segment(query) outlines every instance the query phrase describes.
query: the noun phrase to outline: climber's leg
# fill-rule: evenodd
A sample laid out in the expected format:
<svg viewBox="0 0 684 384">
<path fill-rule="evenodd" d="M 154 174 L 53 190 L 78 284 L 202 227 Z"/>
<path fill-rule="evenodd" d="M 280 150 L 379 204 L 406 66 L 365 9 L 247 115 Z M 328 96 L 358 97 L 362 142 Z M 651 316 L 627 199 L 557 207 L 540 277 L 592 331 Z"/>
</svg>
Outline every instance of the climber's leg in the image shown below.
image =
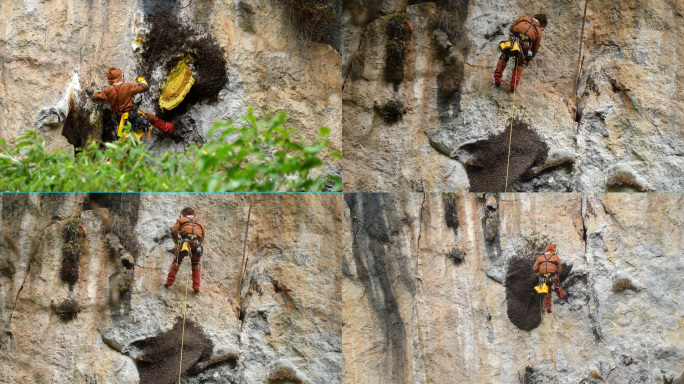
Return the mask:
<svg viewBox="0 0 684 384">
<path fill-rule="evenodd" d="M 545 307 L 548 313 L 551 313 L 551 292 L 549 292 L 545 297 Z"/>
<path fill-rule="evenodd" d="M 500 86 L 502 80 L 503 72 L 506 67 L 508 59 L 506 55 L 502 53 L 497 63 L 497 66 L 494 73 L 494 83 L 496 87 Z"/>
<path fill-rule="evenodd" d="M 165 286 L 168 287 L 172 286 L 174 284 L 176 276 L 178 272 L 179 268 L 179 264 L 178 264 L 174 261 L 172 264 L 168 273 L 167 280 Z"/>
<path fill-rule="evenodd" d="M 192 266 L 192 271 L 193 289 L 195 292 L 199 292 L 200 284 L 200 257 L 197 255 L 193 253 L 191 260 Z"/>
<path fill-rule="evenodd" d="M 168 134 L 172 134 L 173 132 L 173 124 L 169 122 L 166 122 L 162 120 L 155 115 L 150 113 L 145 114 L 149 123 L 162 131 L 167 133 Z"/>
</svg>

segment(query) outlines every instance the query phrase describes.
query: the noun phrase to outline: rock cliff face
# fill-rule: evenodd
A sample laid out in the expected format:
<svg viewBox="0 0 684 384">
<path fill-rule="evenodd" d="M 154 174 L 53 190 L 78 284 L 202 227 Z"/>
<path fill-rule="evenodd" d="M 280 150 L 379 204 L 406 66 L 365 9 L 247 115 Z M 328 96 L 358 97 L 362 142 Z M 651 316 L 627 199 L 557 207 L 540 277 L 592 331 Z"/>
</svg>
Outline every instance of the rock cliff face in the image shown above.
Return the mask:
<svg viewBox="0 0 684 384">
<path fill-rule="evenodd" d="M 663 194 L 636 195 L 632 194 L 486 194 L 346 194 L 345 218 L 349 223 L 344 232 L 343 291 L 344 312 L 343 347 L 345 360 L 344 383 L 596 383 L 600 382 L 627 383 L 681 383 L 684 357 L 682 279 L 684 267 L 682 196 Z M 554 297 L 553 314 L 540 317 L 539 301 L 532 295 L 535 279 L 531 265 L 549 241 L 556 244 L 565 269 L 560 276 L 569 301 L 563 302 Z"/>
<path fill-rule="evenodd" d="M 507 191 L 568 191 L 591 192 L 639 190 L 681 191 L 684 186 L 683 160 L 684 138 L 681 132 L 683 103 L 680 37 L 684 35 L 684 15 L 681 3 L 656 0 L 622 3 L 590 1 L 584 18 L 584 2 L 510 2 L 454 0 L 420 1 L 386 1 L 380 6 L 371 1 L 357 0 L 344 10 L 343 105 L 345 191 L 488 191 L 474 187 L 467 174 L 482 167 L 482 156 L 506 163 L 507 146 L 492 149 L 484 155 L 475 153 L 495 134 L 505 134 L 507 140 L 512 119 L 521 120 L 540 137 L 534 147 L 544 144 L 549 148 L 540 161 L 527 152 L 530 144 L 520 145 L 514 128 L 511 162 L 525 168 L 513 174 Z M 514 96 L 508 92 L 511 62 L 505 72 L 502 88 L 494 88 L 492 75 L 499 55 L 496 44 L 508 37 L 508 26 L 522 14 L 529 15 L 542 12 L 548 14 L 548 26 L 544 31 L 539 54 L 523 72 L 521 84 Z M 390 38 L 391 20 L 403 11 L 414 29 L 402 43 L 406 49 L 401 77 L 388 78 L 386 71 L 396 40 Z M 405 112 L 400 120 L 387 119 L 383 107 L 390 101 L 402 102 Z M 505 175 L 494 169 L 491 176 L 505 186 Z M 504 191 L 499 185 L 491 191 Z"/>
<path fill-rule="evenodd" d="M 221 0 L 199 1 L 120 0 L 108 1 L 76 0 L 47 2 L 31 1 L 3 1 L 0 5 L 0 47 L 2 51 L 0 58 L 0 137 L 13 140 L 29 129 L 39 130 L 51 146 L 68 149 L 85 141 L 89 135 L 97 138 L 111 136 L 114 124 L 111 112 L 103 106 L 97 107 L 86 101 L 89 95 L 107 85 L 105 75 L 110 66 L 121 67 L 128 82 L 143 74 L 152 86 L 150 92 L 143 95 L 141 107 L 145 112 L 158 112 L 159 89 L 172 65 L 186 54 L 193 55 L 197 81 L 191 90 L 196 97 L 162 116 L 176 124 L 176 138 L 172 140 L 157 130 L 150 141 L 153 151 L 182 150 L 189 142 L 204 140 L 214 120 L 239 119 L 251 105 L 258 116 L 280 110 L 288 111 L 291 125 L 298 128 L 302 136 L 310 141 L 316 137 L 320 126 L 329 126 L 331 130 L 329 150 L 341 150 L 341 116 L 339 30 L 339 12 L 331 12 L 325 21 L 332 31 L 328 37 L 316 39 L 330 44 L 312 42 L 301 37 L 291 2 L 284 0 Z M 226 65 L 220 68 L 215 57 L 202 55 L 196 43 L 202 35 L 222 50 Z M 212 79 L 224 78 L 210 94 L 204 94 Z"/>
<path fill-rule="evenodd" d="M 214 195 L 135 194 L 109 195 L 2 195 L 0 225 L 5 231 L 0 242 L 0 320 L 2 332 L 0 346 L 0 383 L 166 383 L 178 380 L 180 336 L 186 285 L 190 274 L 189 260 L 183 261 L 175 286 L 163 288 L 172 255 L 166 251 L 173 247 L 168 231 L 182 207 L 193 206 L 208 230 L 201 264 L 202 282 L 200 294 L 188 293 L 183 358 L 183 383 L 341 383 L 342 366 L 341 245 L 342 196 L 326 195 Z M 243 276 L 243 238 L 247 229 L 245 272 Z M 83 204 L 86 199 L 97 204 Z"/>
</svg>

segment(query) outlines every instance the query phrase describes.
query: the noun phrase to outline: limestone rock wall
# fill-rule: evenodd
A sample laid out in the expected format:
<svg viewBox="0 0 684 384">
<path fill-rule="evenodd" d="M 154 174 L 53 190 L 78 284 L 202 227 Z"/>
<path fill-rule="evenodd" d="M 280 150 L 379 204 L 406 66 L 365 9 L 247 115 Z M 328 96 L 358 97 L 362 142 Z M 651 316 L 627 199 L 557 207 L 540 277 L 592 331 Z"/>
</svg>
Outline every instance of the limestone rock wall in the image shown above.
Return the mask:
<svg viewBox="0 0 684 384">
<path fill-rule="evenodd" d="M 50 146 L 68 149 L 72 147 L 61 134 L 70 110 L 84 108 L 88 110 L 86 120 L 101 121 L 103 112 L 87 102 L 88 94 L 107 85 L 105 74 L 110 65 L 121 68 L 127 80 L 132 82 L 142 64 L 142 43 L 150 29 L 150 18 L 165 12 L 178 19 L 187 27 L 209 35 L 225 51 L 227 83 L 214 100 L 199 102 L 171 120 L 182 140 L 172 140 L 160 133 L 153 136 L 150 142 L 153 151 L 181 150 L 190 142 L 206 139 L 206 134 L 215 120 L 239 119 L 251 105 L 258 116 L 284 109 L 289 113 L 289 122 L 298 129 L 302 137 L 311 141 L 317 136 L 319 126 L 331 127 L 329 151 L 341 150 L 340 54 L 328 44 L 298 42 L 293 35 L 288 15 L 290 10 L 283 1 L 261 0 L 221 0 L 180 2 L 165 0 L 67 1 L 3 1 L 0 5 L 0 46 L 2 53 L 0 60 L 0 138 L 11 140 L 21 135 L 28 129 L 39 130 Z M 150 93 L 143 96 L 141 106 L 146 112 L 154 111 L 158 89 L 167 74 L 157 69 L 147 77 L 152 87 Z M 93 136 L 99 137 L 103 130 L 112 130 L 114 123 L 105 117 L 106 126 L 94 124 Z M 326 165 L 337 165 L 336 161 L 328 160 Z"/>
<path fill-rule="evenodd" d="M 343 68 L 345 76 L 343 88 L 346 191 L 467 191 L 470 186 L 465 170 L 470 155 L 463 147 L 509 129 L 511 118 L 525 120 L 549 147 L 548 159 L 532 172 L 511 185 L 507 191 L 568 191 L 591 192 L 644 190 L 681 191 L 684 184 L 682 172 L 682 71 L 678 63 L 683 58 L 679 42 L 684 31 L 682 5 L 676 2 L 658 1 L 616 3 L 591 0 L 584 19 L 584 2 L 542 1 L 538 2 L 436 1 L 382 2 L 393 5 L 389 11 L 369 6 L 374 2 L 358 0 L 366 6 L 366 18 L 358 16 L 360 6 L 346 8 Z M 538 55 L 523 73 L 521 84 L 514 96 L 507 91 L 512 63 L 505 72 L 502 88 L 494 88 L 492 75 L 498 58 L 497 42 L 507 38 L 509 25 L 522 14 L 528 15 L 545 12 L 549 20 Z M 406 12 L 415 29 L 407 42 L 403 81 L 388 82 L 383 76 L 387 42 L 386 24 L 392 12 Z M 453 16 L 461 30 L 446 55 L 444 36 L 435 36 L 430 23 L 441 11 Z M 375 105 L 393 99 L 401 100 L 408 111 L 401 121 L 391 123 L 382 118 Z M 583 20 L 585 28 L 580 59 L 581 69 L 576 93 L 575 86 Z M 452 93 L 441 92 L 445 78 L 459 87 Z M 462 69 L 447 69 L 452 61 L 462 65 Z"/>
<path fill-rule="evenodd" d="M 84 195 L 23 195 L 5 195 L 0 199 L 1 227 L 6 229 L 1 240 L 0 309 L 1 336 L 0 349 L 0 383 L 139 383 L 136 359 L 141 360 L 140 344 L 171 328 L 182 315 L 186 284 L 190 277 L 190 260 L 184 260 L 175 285 L 167 289 L 163 286 L 172 257 L 168 251 L 173 245 L 168 232 L 183 206 L 194 207 L 207 229 L 202 267 L 201 293 L 195 296 L 190 289 L 187 299 L 187 320 L 197 324 L 214 344 L 210 360 L 199 364 L 183 376 L 183 383 L 272 383 L 283 377 L 302 383 L 340 383 L 343 364 L 341 338 L 342 317 L 340 272 L 342 197 L 331 195 L 229 195 L 124 194 L 100 204 L 106 207 L 83 211 Z M 65 218 L 81 217 L 87 234 L 82 242 L 78 280 L 71 286 L 60 279 Z M 73 320 L 62 320 L 56 307 L 67 299 L 74 299 L 81 309 Z M 247 264 L 241 287 L 243 241 L 250 203 L 252 207 L 247 236 Z M 121 229 L 130 223 L 140 247 L 136 255 Z M 12 264 L 14 272 L 10 274 L 7 265 Z"/>
<path fill-rule="evenodd" d="M 544 383 L 598 383 L 597 375 L 612 383 L 671 383 L 682 375 L 684 360 L 682 282 L 681 276 L 684 266 L 681 196 L 666 194 L 486 194 L 346 194 L 343 274 L 345 383 L 442 383 L 451 382 L 488 383 Z M 512 305 L 507 286 L 515 282 L 508 279 L 520 258 L 528 261 L 530 275 L 533 260 L 542 253 L 547 242 L 556 243 L 561 261 L 572 266 L 563 286 L 569 298 L 566 304 L 554 297 L 554 311 L 529 332 L 516 327 L 509 317 Z M 624 290 L 626 280 L 633 286 Z"/>
</svg>

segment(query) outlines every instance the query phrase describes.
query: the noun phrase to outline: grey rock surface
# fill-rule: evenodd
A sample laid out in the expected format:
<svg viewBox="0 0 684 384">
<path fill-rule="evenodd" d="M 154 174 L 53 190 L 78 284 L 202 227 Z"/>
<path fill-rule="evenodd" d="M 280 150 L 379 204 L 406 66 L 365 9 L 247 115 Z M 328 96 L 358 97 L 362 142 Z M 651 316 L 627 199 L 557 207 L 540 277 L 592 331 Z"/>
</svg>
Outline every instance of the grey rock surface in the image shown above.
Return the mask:
<svg viewBox="0 0 684 384">
<path fill-rule="evenodd" d="M 100 208 L 83 210 L 88 195 L 21 194 L 0 196 L 0 225 L 6 232 L 0 240 L 0 258 L 11 261 L 17 268 L 13 276 L 0 276 L 0 377 L 0 383 L 139 383 L 136 361 L 142 355 L 141 343 L 168 330 L 183 316 L 183 306 L 187 299 L 186 319 L 198 325 L 214 345 L 210 359 L 199 362 L 181 378 L 183 383 L 274 383 L 282 372 L 290 372 L 303 383 L 342 383 L 342 312 L 340 287 L 342 196 L 329 194 L 294 195 L 142 194 L 136 201 L 125 194 L 122 199 L 100 200 Z M 191 293 L 189 260 L 183 261 L 175 284 L 169 288 L 163 287 L 172 257 L 168 250 L 174 246 L 168 232 L 183 207 L 193 206 L 207 230 L 201 266 L 202 276 L 200 294 Z M 81 249 L 78 280 L 72 287 L 60 280 L 64 219 L 81 218 L 87 231 Z M 132 234 L 142 246 L 132 265 L 127 265 L 132 255 L 125 248 L 128 243 L 113 226 L 133 222 Z M 82 309 L 72 321 L 60 320 L 51 305 L 67 299 L 75 300 Z M 245 272 L 243 276 L 243 241 L 250 204 L 252 208 L 248 227 Z M 119 293 L 113 301 L 112 291 Z"/>
<path fill-rule="evenodd" d="M 612 383 L 670 383 L 681 377 L 681 366 L 684 356 L 684 334 L 681 330 L 684 314 L 683 283 L 684 262 L 682 196 L 678 194 L 416 194 L 358 194 L 346 194 L 343 275 L 345 383 L 445 383 L 455 381 L 473 383 L 544 383 L 599 383 L 592 372 Z M 512 303 L 505 285 L 515 259 L 527 260 L 529 271 L 521 271 L 536 280 L 531 266 L 548 242 L 556 243 L 561 260 L 568 265 L 563 287 L 568 296 L 567 302 L 553 298 L 553 314 L 547 315 L 529 331 L 518 328 L 509 317 Z M 453 227 L 453 210 L 444 204 L 455 200 L 459 226 Z M 462 261 L 456 263 L 450 255 L 455 247 L 464 253 Z M 633 287 L 615 282 L 626 279 Z"/>
<path fill-rule="evenodd" d="M 572 157 L 572 161 L 554 162 L 551 157 L 545 167 L 520 178 L 507 191 L 550 192 L 627 192 L 643 190 L 677 192 L 684 191 L 682 117 L 684 99 L 682 87 L 681 52 L 677 44 L 684 33 L 684 15 L 677 4 L 655 0 L 619 7 L 604 1 L 591 1 L 583 21 L 584 3 L 516 2 L 462 1 L 409 2 L 406 10 L 415 29 L 407 44 L 404 81 L 388 82 L 383 79 L 387 43 L 386 16 L 368 13 L 368 20 L 360 26 L 352 22 L 360 20 L 357 7 L 346 9 L 345 22 L 352 25 L 345 33 L 343 104 L 345 191 L 469 191 L 465 159 L 449 157 L 466 143 L 482 140 L 508 129 L 512 118 L 527 121 L 553 152 L 561 152 Z M 512 63 L 508 64 L 501 89 L 493 85 L 493 74 L 499 54 L 496 43 L 507 38 L 509 25 L 523 14 L 529 15 L 545 12 L 549 20 L 538 55 L 523 72 L 521 83 L 515 95 L 508 92 Z M 401 99 L 410 111 L 399 123 L 387 124 L 373 110 L 374 100 Z M 432 24 L 445 13 L 460 30 L 445 53 L 444 31 Z M 442 94 L 446 81 L 457 82 L 458 90 L 450 95 Z M 630 167 L 617 181 L 612 170 L 616 167 Z M 463 56 L 463 67 L 450 65 L 450 57 Z M 581 47 L 581 69 L 577 78 L 578 58 Z M 580 32 L 585 27 L 580 48 Z"/>
<path fill-rule="evenodd" d="M 184 150 L 190 142 L 205 140 L 214 121 L 232 119 L 237 122 L 251 106 L 258 117 L 283 110 L 289 113 L 289 124 L 296 128 L 302 138 L 312 143 L 322 125 L 330 128 L 330 145 L 324 154 L 341 150 L 340 54 L 328 44 L 298 42 L 293 36 L 289 18 L 289 9 L 284 2 L 264 0 L 255 1 L 231 0 L 191 1 L 181 5 L 178 1 L 132 0 L 116 0 L 101 2 L 87 0 L 53 1 L 3 1 L 0 12 L 3 22 L 0 31 L 0 46 L 3 52 L 0 61 L 0 138 L 12 140 L 24 134 L 27 129 L 37 130 L 46 140 L 49 148 L 73 149 L 63 134 L 63 127 L 72 106 L 87 114 L 86 119 L 100 121 L 91 133 L 93 137 L 101 137 L 104 130 L 115 130 L 113 118 L 106 114 L 107 107 L 97 107 L 87 100 L 91 94 L 107 85 L 105 73 L 112 65 L 123 70 L 126 81 L 134 81 L 143 63 L 142 54 L 152 18 L 165 13 L 177 18 L 187 28 L 194 28 L 199 34 L 208 34 L 224 50 L 228 81 L 215 99 L 201 101 L 189 107 L 187 111 L 171 119 L 181 140 L 173 140 L 155 129 L 152 138 L 147 140 L 153 153 Z M 146 77 L 152 88 L 141 99 L 141 109 L 153 113 L 159 96 L 159 90 L 167 75 L 164 69 L 155 67 Z M 325 166 L 339 166 L 339 160 L 325 155 Z"/>
</svg>

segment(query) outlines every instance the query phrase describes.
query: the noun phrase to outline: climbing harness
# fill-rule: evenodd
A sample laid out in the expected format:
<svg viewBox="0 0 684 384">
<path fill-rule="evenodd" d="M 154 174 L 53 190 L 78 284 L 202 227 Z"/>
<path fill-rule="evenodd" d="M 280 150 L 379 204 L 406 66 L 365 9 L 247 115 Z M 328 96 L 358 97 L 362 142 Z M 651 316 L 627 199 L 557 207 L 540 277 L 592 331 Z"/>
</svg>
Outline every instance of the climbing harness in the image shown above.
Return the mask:
<svg viewBox="0 0 684 384">
<path fill-rule="evenodd" d="M 182 364 L 183 355 L 184 337 L 184 331 L 186 315 L 187 303 L 187 295 L 188 279 L 186 275 L 185 292 L 185 294 L 183 312 L 183 317 L 181 343 L 180 355 L 179 368 L 178 384 L 181 384 Z"/>
<path fill-rule="evenodd" d="M 551 263 L 552 264 L 556 265 L 557 270 L 559 266 L 556 262 L 550 260 L 551 257 L 553 257 L 553 255 L 556 255 L 556 253 L 551 254 L 552 256 L 550 257 L 545 256 L 549 253 L 544 253 L 546 254 L 542 255 L 545 259 L 545 260 L 541 262 L 539 268 L 541 272 L 541 264 Z M 548 266 L 545 266 L 545 273 L 548 274 Z"/>
</svg>

